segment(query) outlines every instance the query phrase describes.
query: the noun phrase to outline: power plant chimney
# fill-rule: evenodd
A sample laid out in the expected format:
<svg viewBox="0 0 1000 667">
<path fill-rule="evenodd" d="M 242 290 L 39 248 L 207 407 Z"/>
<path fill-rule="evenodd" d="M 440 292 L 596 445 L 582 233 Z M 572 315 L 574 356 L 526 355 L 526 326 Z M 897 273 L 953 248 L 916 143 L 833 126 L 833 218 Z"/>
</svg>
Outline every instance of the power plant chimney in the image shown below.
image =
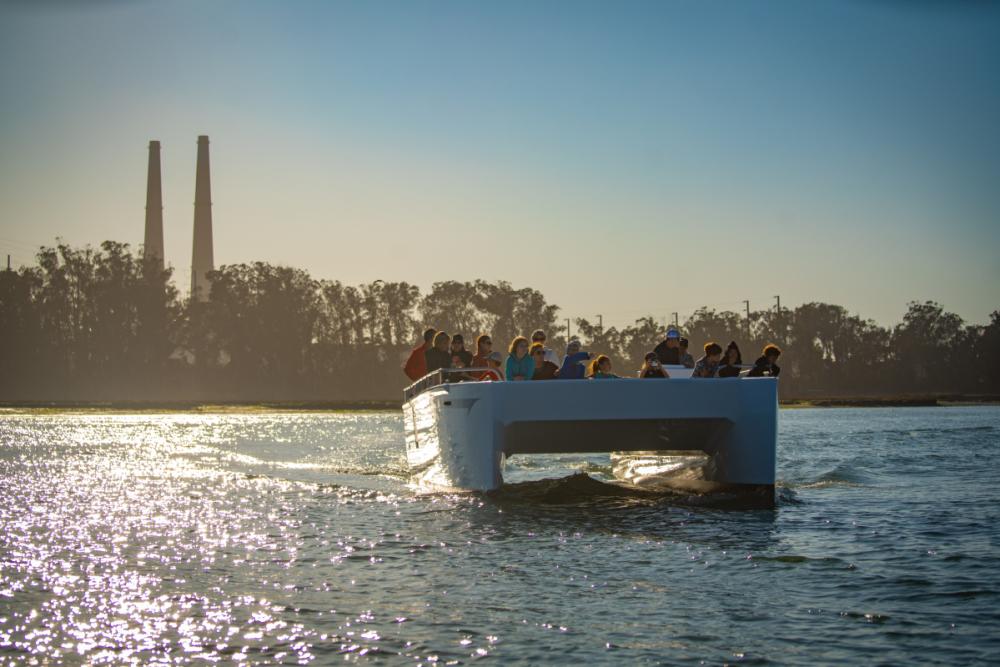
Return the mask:
<svg viewBox="0 0 1000 667">
<path fill-rule="evenodd" d="M 154 140 L 149 142 L 149 149 L 148 168 L 143 255 L 144 262 L 155 261 L 160 272 L 164 270 L 163 206 L 162 199 L 160 156 L 160 142 Z"/>
<path fill-rule="evenodd" d="M 214 267 L 209 156 L 209 136 L 198 136 L 194 222 L 191 286 L 191 300 L 207 301 L 209 297 L 210 284 L 207 275 Z"/>
</svg>

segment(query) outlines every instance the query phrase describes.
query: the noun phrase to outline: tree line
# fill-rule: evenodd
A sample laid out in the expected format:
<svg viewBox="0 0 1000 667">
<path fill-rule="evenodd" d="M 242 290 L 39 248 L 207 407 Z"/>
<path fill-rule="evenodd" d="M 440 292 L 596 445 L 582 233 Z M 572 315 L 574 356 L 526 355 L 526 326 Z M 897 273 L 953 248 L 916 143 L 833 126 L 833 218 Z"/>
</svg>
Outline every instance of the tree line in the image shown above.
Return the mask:
<svg viewBox="0 0 1000 667">
<path fill-rule="evenodd" d="M 552 345 L 560 352 L 567 339 L 558 308 L 536 289 L 480 280 L 437 282 L 426 295 L 411 283 L 378 281 L 352 286 L 333 280 L 317 280 L 301 269 L 260 262 L 224 266 L 212 273 L 210 299 L 200 302 L 181 299 L 170 272 L 146 262 L 126 244 L 106 240 L 99 248 L 74 248 L 62 243 L 39 249 L 36 265 L 0 272 L 0 399 L 49 401 L 300 400 L 349 401 L 398 399 L 406 381 L 399 366 L 426 326 L 464 335 L 470 350 L 478 333 L 490 333 L 500 350 L 515 336 L 544 328 Z M 785 397 L 902 394 L 1000 394 L 1000 309 L 984 324 L 968 324 L 935 302 L 911 302 L 902 322 L 887 328 L 830 303 L 806 303 L 795 308 L 758 310 L 746 317 L 731 311 L 700 308 L 679 326 L 697 356 L 704 341 L 737 342 L 749 364 L 767 342 L 783 348 L 780 392 Z M 643 317 L 626 327 L 603 328 L 586 319 L 576 319 L 574 331 L 590 352 L 609 354 L 619 375 L 628 375 L 641 366 L 643 356 L 663 337 L 664 328 L 652 317 Z"/>
</svg>

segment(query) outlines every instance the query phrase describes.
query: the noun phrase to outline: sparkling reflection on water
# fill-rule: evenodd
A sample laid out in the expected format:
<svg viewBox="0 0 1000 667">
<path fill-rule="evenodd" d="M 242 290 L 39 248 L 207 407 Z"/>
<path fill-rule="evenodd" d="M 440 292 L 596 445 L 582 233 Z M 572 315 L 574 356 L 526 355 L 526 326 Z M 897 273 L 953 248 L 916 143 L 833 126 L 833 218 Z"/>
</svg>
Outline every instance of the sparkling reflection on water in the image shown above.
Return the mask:
<svg viewBox="0 0 1000 667">
<path fill-rule="evenodd" d="M 925 662 L 950 664 L 987 659 L 1000 651 L 998 497 L 992 468 L 1000 441 L 1000 408 L 786 411 L 781 414 L 780 501 L 777 510 L 733 511 L 703 506 L 698 498 L 625 491 L 606 482 L 612 470 L 608 456 L 553 456 L 512 460 L 504 490 L 490 496 L 416 495 L 406 482 L 399 414 L 7 414 L 0 421 L 0 658 L 18 663 L 328 663 L 346 660 L 455 663 L 492 657 L 507 662 Z"/>
</svg>

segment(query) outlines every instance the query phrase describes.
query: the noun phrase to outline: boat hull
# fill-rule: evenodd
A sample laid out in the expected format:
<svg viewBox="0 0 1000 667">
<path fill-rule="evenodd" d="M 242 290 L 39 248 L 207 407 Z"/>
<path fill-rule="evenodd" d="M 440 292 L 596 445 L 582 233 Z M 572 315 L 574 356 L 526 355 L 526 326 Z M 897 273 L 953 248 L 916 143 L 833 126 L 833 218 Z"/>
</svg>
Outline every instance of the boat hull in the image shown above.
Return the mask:
<svg viewBox="0 0 1000 667">
<path fill-rule="evenodd" d="M 705 462 L 701 472 L 705 482 L 728 485 L 769 486 L 774 485 L 777 430 L 777 380 L 773 378 L 743 378 L 739 379 L 700 379 L 516 382 L 477 382 L 442 384 L 418 394 L 404 404 L 407 461 L 418 482 L 440 488 L 487 491 L 501 486 L 504 458 L 509 455 L 594 452 L 639 453 L 683 452 L 704 454 Z"/>
</svg>

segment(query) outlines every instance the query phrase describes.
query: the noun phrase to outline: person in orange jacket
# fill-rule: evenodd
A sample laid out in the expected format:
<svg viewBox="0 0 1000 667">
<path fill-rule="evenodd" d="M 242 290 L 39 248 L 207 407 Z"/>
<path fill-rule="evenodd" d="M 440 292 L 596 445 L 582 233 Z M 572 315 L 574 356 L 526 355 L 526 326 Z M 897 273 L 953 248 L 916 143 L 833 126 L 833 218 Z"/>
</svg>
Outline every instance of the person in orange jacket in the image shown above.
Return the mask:
<svg viewBox="0 0 1000 667">
<path fill-rule="evenodd" d="M 436 333 L 436 329 L 430 328 L 424 332 L 423 336 L 424 342 L 413 349 L 403 368 L 405 374 L 413 381 L 418 380 L 427 373 L 426 367 L 425 352 L 433 346 L 433 340 Z"/>
</svg>

